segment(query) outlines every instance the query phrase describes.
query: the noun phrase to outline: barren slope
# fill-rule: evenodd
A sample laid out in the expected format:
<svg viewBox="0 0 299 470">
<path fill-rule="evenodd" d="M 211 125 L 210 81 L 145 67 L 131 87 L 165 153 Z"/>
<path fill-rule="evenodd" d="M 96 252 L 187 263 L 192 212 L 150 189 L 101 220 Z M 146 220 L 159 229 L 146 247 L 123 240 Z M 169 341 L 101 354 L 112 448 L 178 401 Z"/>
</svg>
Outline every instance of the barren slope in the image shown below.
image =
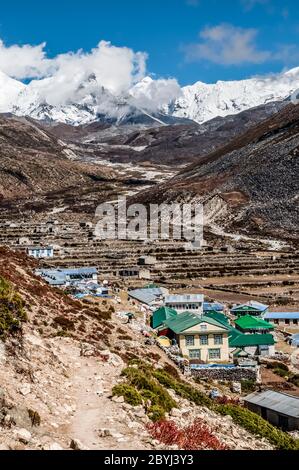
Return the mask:
<svg viewBox="0 0 299 470">
<path fill-rule="evenodd" d="M 234 216 L 233 221 L 234 227 L 247 227 L 269 231 L 273 231 L 277 229 L 282 232 L 298 231 L 298 199 L 299 185 L 298 174 L 299 166 L 298 162 L 299 142 L 299 107 L 291 104 L 269 119 L 251 128 L 244 134 L 231 141 L 226 145 L 207 155 L 198 155 L 198 162 L 182 170 L 178 176 L 161 186 L 143 194 L 140 199 L 147 202 L 162 200 L 172 201 L 182 197 L 189 199 L 193 197 L 198 197 L 203 200 L 211 196 L 218 194 L 222 196 L 228 204 L 230 211 Z"/>
</svg>

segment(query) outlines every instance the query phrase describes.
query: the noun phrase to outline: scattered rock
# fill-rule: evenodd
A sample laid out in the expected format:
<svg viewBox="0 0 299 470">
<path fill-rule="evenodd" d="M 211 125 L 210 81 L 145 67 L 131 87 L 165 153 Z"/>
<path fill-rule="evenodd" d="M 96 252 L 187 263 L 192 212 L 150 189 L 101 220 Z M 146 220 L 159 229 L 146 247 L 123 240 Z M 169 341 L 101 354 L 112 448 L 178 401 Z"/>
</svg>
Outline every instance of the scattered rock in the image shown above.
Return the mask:
<svg viewBox="0 0 299 470">
<path fill-rule="evenodd" d="M 99 429 L 98 432 L 99 437 L 104 437 L 102 438 L 110 437 L 112 436 L 111 431 L 109 429 L 103 428 L 105 429 Z"/>
<path fill-rule="evenodd" d="M 113 396 L 112 401 L 116 403 L 124 403 L 125 401 L 123 396 Z"/>
<path fill-rule="evenodd" d="M 70 444 L 70 448 L 73 450 L 87 450 L 87 448 L 77 439 L 72 439 L 71 443 Z"/>
<path fill-rule="evenodd" d="M 31 393 L 31 388 L 30 384 L 26 384 L 22 385 L 19 389 L 19 392 L 24 396 L 26 396 Z"/>
<path fill-rule="evenodd" d="M 53 451 L 57 451 L 64 450 L 62 446 L 58 443 L 54 442 L 55 443 L 52 443 L 47 446 L 45 450 Z"/>
<path fill-rule="evenodd" d="M 182 411 L 176 408 L 173 408 L 170 413 L 170 416 L 173 417 L 181 417 L 182 415 Z"/>
</svg>

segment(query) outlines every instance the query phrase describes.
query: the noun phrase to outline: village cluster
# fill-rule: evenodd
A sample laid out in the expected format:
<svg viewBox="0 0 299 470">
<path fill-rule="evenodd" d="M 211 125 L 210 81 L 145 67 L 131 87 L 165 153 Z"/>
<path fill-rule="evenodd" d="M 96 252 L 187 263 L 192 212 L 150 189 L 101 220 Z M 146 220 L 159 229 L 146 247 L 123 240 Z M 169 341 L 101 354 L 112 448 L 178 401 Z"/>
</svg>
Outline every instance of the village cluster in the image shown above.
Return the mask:
<svg viewBox="0 0 299 470">
<path fill-rule="evenodd" d="M 101 297 L 114 299 L 116 303 L 122 304 L 120 293 L 124 294 L 127 301 L 128 311 L 116 312 L 121 316 L 144 336 L 144 341 L 158 345 L 181 369 L 186 374 L 196 378 L 221 380 L 232 383 L 234 392 L 241 393 L 240 381 L 250 380 L 261 384 L 260 369 L 260 360 L 279 359 L 287 357 L 277 347 L 277 333 L 284 331 L 284 339 L 295 347 L 299 347 L 299 335 L 295 333 L 298 329 L 299 312 L 271 312 L 268 306 L 253 300 L 241 305 L 237 304 L 231 307 L 215 302 L 206 302 L 203 294 L 173 293 L 166 288 L 155 284 L 149 284 L 141 288 L 117 288 L 109 281 L 99 281 L 96 268 L 60 269 L 39 269 L 35 272 L 52 286 L 63 288 L 76 299 Z M 266 390 L 261 393 L 255 392 L 245 398 L 246 405 L 252 410 L 262 415 L 272 423 L 289 430 L 299 429 L 298 406 L 299 399 L 279 392 Z M 294 328 L 294 334 L 290 333 Z"/>
</svg>

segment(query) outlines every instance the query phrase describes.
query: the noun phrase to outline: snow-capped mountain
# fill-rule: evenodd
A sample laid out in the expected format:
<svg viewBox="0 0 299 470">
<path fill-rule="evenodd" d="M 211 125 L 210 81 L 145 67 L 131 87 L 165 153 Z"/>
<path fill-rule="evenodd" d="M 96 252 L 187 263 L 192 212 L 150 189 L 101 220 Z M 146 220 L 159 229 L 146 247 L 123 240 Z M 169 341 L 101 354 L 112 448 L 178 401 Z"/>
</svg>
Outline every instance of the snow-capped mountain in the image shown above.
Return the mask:
<svg viewBox="0 0 299 470">
<path fill-rule="evenodd" d="M 75 77 L 63 90 L 58 79 L 54 76 L 39 80 L 34 80 L 27 85 L 11 78 L 0 72 L 0 112 L 10 112 L 20 116 L 27 115 L 40 120 L 55 121 L 75 125 L 86 124 L 97 120 L 110 123 L 136 123 L 139 119 L 142 124 L 145 119 L 150 123 L 168 124 L 187 119 L 200 123 L 208 121 L 218 116 L 225 117 L 270 102 L 284 100 L 299 88 L 299 67 L 285 73 L 266 77 L 260 77 L 239 81 L 220 81 L 215 84 L 207 84 L 200 82 L 193 85 L 180 88 L 175 80 L 154 80 L 150 77 L 146 77 L 129 89 L 117 95 L 103 87 L 99 82 L 95 74 L 91 74 L 84 79 Z"/>
<path fill-rule="evenodd" d="M 9 77 L 5 74 L 0 71 L 0 112 L 11 112 L 12 108 L 17 100 L 17 98 L 22 91 L 27 87 L 22 83 Z"/>
<path fill-rule="evenodd" d="M 187 86 L 183 88 L 183 96 L 168 106 L 167 111 L 173 115 L 179 117 L 187 117 L 199 123 L 205 122 L 218 116 L 223 117 L 241 112 L 251 108 L 271 102 L 284 100 L 299 88 L 299 67 L 283 74 L 237 81 L 220 81 L 215 84 L 207 84 L 199 82 L 191 86 Z"/>
</svg>

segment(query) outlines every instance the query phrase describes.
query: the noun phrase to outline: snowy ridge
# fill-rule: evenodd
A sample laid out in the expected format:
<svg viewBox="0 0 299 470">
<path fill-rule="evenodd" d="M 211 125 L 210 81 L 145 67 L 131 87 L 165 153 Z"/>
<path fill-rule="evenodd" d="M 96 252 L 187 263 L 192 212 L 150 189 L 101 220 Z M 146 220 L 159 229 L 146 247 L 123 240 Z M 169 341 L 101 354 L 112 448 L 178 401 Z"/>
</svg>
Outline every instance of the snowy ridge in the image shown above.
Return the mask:
<svg viewBox="0 0 299 470">
<path fill-rule="evenodd" d="M 150 77 L 146 77 L 132 87 L 129 91 L 117 96 L 103 87 L 98 81 L 96 76 L 92 74 L 80 83 L 71 83 L 69 97 L 62 103 L 59 96 L 59 85 L 53 77 L 33 81 L 27 85 L 15 80 L 0 72 L 0 113 L 10 112 L 20 116 L 27 115 L 39 120 L 55 121 L 73 125 L 87 124 L 96 121 L 120 124 L 124 122 L 149 119 L 149 121 L 163 125 L 171 123 L 168 118 L 187 119 L 200 123 L 208 121 L 218 116 L 223 117 L 241 112 L 248 109 L 271 102 L 283 100 L 299 89 L 299 67 L 285 73 L 266 77 L 260 77 L 239 81 L 220 81 L 215 84 L 206 84 L 199 81 L 193 85 L 179 88 L 175 80 L 154 80 Z"/>
</svg>

